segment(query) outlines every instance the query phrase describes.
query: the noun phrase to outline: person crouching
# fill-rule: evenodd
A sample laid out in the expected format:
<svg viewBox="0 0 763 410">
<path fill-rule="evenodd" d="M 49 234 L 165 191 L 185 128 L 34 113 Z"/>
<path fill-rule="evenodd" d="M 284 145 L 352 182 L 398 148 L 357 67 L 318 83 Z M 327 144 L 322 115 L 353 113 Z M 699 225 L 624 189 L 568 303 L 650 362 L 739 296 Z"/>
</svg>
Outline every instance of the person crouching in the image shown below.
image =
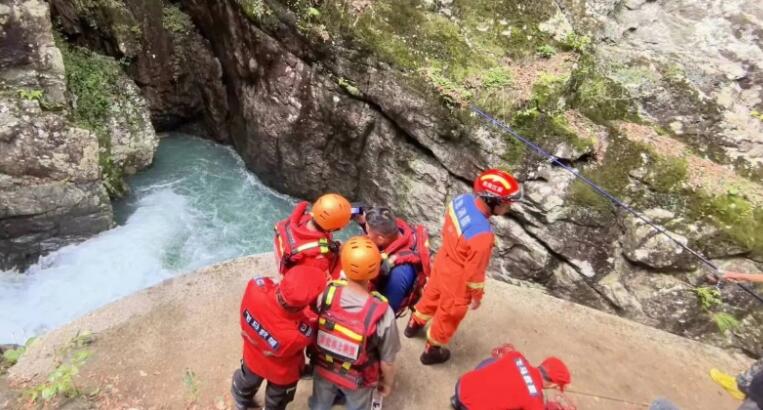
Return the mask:
<svg viewBox="0 0 763 410">
<path fill-rule="evenodd" d="M 544 396 L 544 389 L 556 388 L 562 392 L 571 381 L 570 373 L 565 363 L 555 357 L 546 358 L 538 367 L 532 366 L 522 353 L 515 350 L 513 346 L 506 344 L 493 350 L 492 357 L 485 360 L 473 370 L 465 374 L 458 380 L 455 390 L 455 394 L 451 399 L 451 404 L 454 410 L 483 410 L 500 409 L 533 410 L 568 409 L 575 408 L 556 401 L 547 401 Z"/>
</svg>

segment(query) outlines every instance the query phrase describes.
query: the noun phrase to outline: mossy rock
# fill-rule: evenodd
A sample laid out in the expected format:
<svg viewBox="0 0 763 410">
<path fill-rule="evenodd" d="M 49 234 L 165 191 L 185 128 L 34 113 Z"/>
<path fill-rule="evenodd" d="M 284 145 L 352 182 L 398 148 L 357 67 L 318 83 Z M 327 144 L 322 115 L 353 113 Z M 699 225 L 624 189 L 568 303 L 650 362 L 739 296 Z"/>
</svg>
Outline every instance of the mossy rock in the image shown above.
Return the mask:
<svg viewBox="0 0 763 410">
<path fill-rule="evenodd" d="M 112 123 L 116 117 L 118 122 L 127 121 L 130 125 L 126 132 L 131 133 L 140 132 L 146 125 L 138 113 L 130 111 L 120 111 L 119 107 L 132 106 L 133 101 L 126 101 L 133 94 L 124 89 L 124 74 L 119 64 L 112 58 L 101 55 L 80 47 L 70 46 L 59 40 L 58 45 L 62 52 L 66 71 L 67 90 L 71 107 L 70 118 L 77 125 L 91 131 L 96 135 L 99 146 L 99 161 L 105 186 L 111 197 L 120 196 L 126 192 L 127 187 L 124 181 L 124 164 L 117 163 L 112 156 Z"/>
</svg>

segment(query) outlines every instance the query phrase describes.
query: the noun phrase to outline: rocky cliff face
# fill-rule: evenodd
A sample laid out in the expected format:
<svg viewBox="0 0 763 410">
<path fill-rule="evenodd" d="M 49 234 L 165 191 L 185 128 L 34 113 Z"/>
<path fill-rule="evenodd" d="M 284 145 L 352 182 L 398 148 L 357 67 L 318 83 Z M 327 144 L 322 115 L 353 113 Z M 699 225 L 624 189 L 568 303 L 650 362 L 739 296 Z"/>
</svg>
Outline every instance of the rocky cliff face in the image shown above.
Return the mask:
<svg viewBox="0 0 763 410">
<path fill-rule="evenodd" d="M 202 131 L 211 138 L 224 142 L 228 141 L 226 122 L 227 110 L 227 96 L 222 81 L 222 71 L 218 59 L 211 53 L 209 42 L 198 34 L 190 18 L 178 6 L 168 2 L 145 0 L 77 2 L 58 0 L 51 0 L 52 15 L 69 42 L 87 47 L 120 60 L 126 71 L 139 87 L 150 108 L 152 122 L 159 131 L 170 129 L 193 122 L 202 127 Z"/>
<path fill-rule="evenodd" d="M 120 98 L 93 101 L 92 96 L 106 91 L 94 89 L 104 84 L 94 83 L 92 74 L 97 68 L 90 56 L 67 48 L 64 55 L 54 42 L 48 5 L 39 1 L 12 1 L 0 5 L 0 105 L 0 257 L 0 269 L 23 268 L 36 260 L 39 256 L 67 244 L 83 240 L 111 226 L 112 214 L 108 191 L 120 186 L 122 174 L 133 172 L 150 164 L 157 143 L 156 136 L 149 122 L 145 104 L 130 80 L 114 72 L 114 87 Z M 96 123 L 92 111 L 98 103 L 102 111 L 97 123 L 102 124 L 101 128 L 90 127 Z"/>
<path fill-rule="evenodd" d="M 140 0 L 77 2 L 52 1 L 54 14 L 68 40 L 120 59 L 149 101 L 152 121 L 161 128 L 200 118 L 213 137 L 232 143 L 252 170 L 277 190 L 309 199 L 329 190 L 377 204 L 387 204 L 438 233 L 447 199 L 466 190 L 476 171 L 488 166 L 508 167 L 526 181 L 530 205 L 517 206 L 510 217 L 496 221 L 497 246 L 493 269 L 502 280 L 543 287 L 556 295 L 674 332 L 761 354 L 763 316 L 753 300 L 728 285 L 720 293 L 702 285 L 706 271 L 687 252 L 600 198 L 586 186 L 470 113 L 465 103 L 474 102 L 669 229 L 677 240 L 701 251 L 722 266 L 754 271 L 763 267 L 763 191 L 760 185 L 761 91 L 760 62 L 761 6 L 751 0 L 720 3 L 702 0 L 676 2 L 545 0 L 530 3 L 484 0 L 343 2 L 248 0 L 149 2 Z"/>
<path fill-rule="evenodd" d="M 741 0 L 719 2 L 706 0 L 658 1 L 635 0 L 621 1 L 592 1 L 564 0 L 559 2 L 572 27 L 589 34 L 596 41 L 599 64 L 607 76 L 622 84 L 637 103 L 643 116 L 664 126 L 669 132 L 717 162 L 734 164 L 741 173 L 760 178 L 763 174 L 763 122 L 760 115 L 763 98 L 763 51 L 761 47 L 763 8 L 760 2 Z"/>
<path fill-rule="evenodd" d="M 698 142 L 713 130 L 730 130 L 723 121 L 745 101 L 740 97 L 730 109 L 709 103 L 688 78 L 663 77 L 651 92 L 621 80 L 643 78 L 643 67 L 608 57 L 618 49 L 634 58 L 640 49 L 600 37 L 607 30 L 593 16 L 607 15 L 615 22 L 633 9 L 590 3 L 573 5 L 547 1 L 528 7 L 512 5 L 491 6 L 490 2 L 425 2 L 413 9 L 403 2 L 345 2 L 338 6 L 251 1 L 206 2 L 190 0 L 182 2 L 221 63 L 229 98 L 231 140 L 250 167 L 270 185 L 296 196 L 313 197 L 329 189 L 374 203 L 386 203 L 437 233 L 447 198 L 467 189 L 469 179 L 483 166 L 509 166 L 526 179 L 531 206 L 518 206 L 510 219 L 497 221 L 498 243 L 495 265 L 501 279 L 538 282 L 557 295 L 691 337 L 700 337 L 760 354 L 760 313 L 753 301 L 731 287 L 723 288 L 724 303 L 718 304 L 713 290 L 701 287 L 704 274 L 693 257 L 625 214 L 610 207 L 564 172 L 537 159 L 515 142 L 479 123 L 462 108 L 465 100 L 475 101 L 510 122 L 514 127 L 648 213 L 681 240 L 719 260 L 721 264 L 756 270 L 762 247 L 755 234 L 739 234 L 744 225 L 761 226 L 761 215 L 754 209 L 760 186 L 735 174 L 728 167 L 757 135 L 753 116 L 722 137 L 724 143 L 711 145 Z M 754 172 L 755 149 L 747 150 L 740 170 Z M 638 61 L 656 71 L 646 58 L 665 55 L 655 46 Z M 748 97 L 760 88 L 755 82 L 735 90 Z M 724 190 L 733 184 L 750 192 L 742 195 Z M 700 147 L 722 154 L 707 159 Z M 613 67 L 633 73 L 621 79 Z M 640 7 L 661 7 L 660 3 L 644 3 Z M 727 184 L 719 191 L 705 186 Z M 606 61 L 619 61 L 618 65 L 601 66 Z M 686 63 L 705 58 L 699 53 Z M 581 14 L 569 14 L 574 5 Z M 686 94 L 699 99 L 685 101 Z"/>
</svg>

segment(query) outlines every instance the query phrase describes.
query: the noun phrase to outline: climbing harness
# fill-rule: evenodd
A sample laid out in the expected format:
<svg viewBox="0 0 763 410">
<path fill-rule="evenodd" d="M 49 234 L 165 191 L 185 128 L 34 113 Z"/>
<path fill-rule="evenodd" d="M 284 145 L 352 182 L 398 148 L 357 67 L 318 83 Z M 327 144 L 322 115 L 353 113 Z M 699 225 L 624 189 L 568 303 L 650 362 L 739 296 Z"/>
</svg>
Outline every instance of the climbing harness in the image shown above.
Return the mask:
<svg viewBox="0 0 763 410">
<path fill-rule="evenodd" d="M 708 267 L 712 269 L 712 275 L 717 279 L 719 279 L 718 284 L 720 284 L 720 278 L 718 274 L 721 270 L 715 264 L 698 252 L 692 249 L 685 244 L 673 237 L 668 231 L 634 209 L 630 206 L 607 191 L 588 178 L 581 174 L 574 168 L 566 164 L 554 155 L 546 151 L 538 145 L 517 133 L 508 125 L 486 113 L 474 104 L 470 104 L 470 109 L 476 114 L 480 116 L 494 126 L 508 133 L 516 139 L 530 148 L 538 155 L 546 158 L 552 163 L 558 166 L 571 174 L 592 188 L 600 195 L 604 197 L 615 205 L 620 207 L 655 229 L 658 233 L 662 234 L 698 259 Z M 740 283 L 734 283 L 739 287 L 763 304 L 763 296 L 759 295 L 749 287 Z"/>
</svg>

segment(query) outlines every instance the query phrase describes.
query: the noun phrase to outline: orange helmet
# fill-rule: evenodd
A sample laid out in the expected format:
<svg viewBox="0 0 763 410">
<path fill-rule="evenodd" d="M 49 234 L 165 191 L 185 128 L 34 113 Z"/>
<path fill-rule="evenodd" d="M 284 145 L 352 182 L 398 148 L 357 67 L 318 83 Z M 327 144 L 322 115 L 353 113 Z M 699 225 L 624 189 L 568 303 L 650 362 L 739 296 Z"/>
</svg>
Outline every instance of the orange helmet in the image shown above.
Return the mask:
<svg viewBox="0 0 763 410">
<path fill-rule="evenodd" d="M 523 189 L 521 184 L 512 176 L 507 172 L 497 169 L 489 169 L 484 171 L 475 179 L 473 187 L 474 191 L 477 195 L 497 198 L 501 200 L 512 201 L 521 201 L 523 196 Z"/>
<path fill-rule="evenodd" d="M 339 194 L 329 193 L 318 198 L 313 205 L 311 214 L 314 220 L 323 231 L 334 231 L 344 228 L 350 222 L 352 207 L 349 201 Z"/>
<path fill-rule="evenodd" d="M 343 271 L 349 279 L 357 281 L 369 280 L 373 279 L 379 274 L 381 259 L 381 255 L 379 250 L 375 244 L 366 236 L 356 236 L 351 238 L 342 246 L 341 253 L 341 262 Z"/>
</svg>

